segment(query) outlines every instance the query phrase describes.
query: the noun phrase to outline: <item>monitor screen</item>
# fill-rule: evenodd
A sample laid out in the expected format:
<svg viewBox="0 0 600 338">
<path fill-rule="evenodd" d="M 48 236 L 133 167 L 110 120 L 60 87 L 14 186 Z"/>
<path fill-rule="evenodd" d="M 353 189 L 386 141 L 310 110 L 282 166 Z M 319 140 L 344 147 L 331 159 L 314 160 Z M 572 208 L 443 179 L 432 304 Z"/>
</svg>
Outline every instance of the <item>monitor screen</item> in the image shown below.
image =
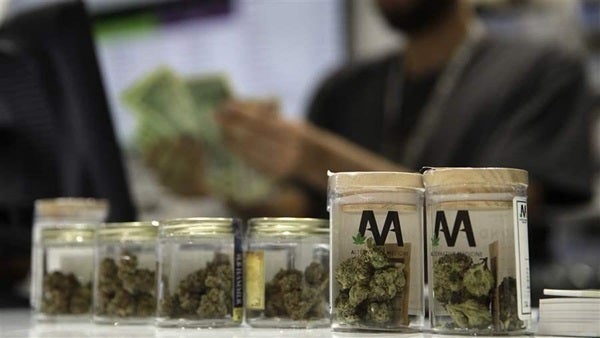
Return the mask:
<svg viewBox="0 0 600 338">
<path fill-rule="evenodd" d="M 206 74 L 221 74 L 227 77 L 234 96 L 242 98 L 278 98 L 282 113 L 287 117 L 301 119 L 305 114 L 306 109 L 315 88 L 325 75 L 346 60 L 345 12 L 344 0 L 326 1 L 292 1 L 286 2 L 265 0 L 251 1 L 238 0 L 192 1 L 150 1 L 148 6 L 126 11 L 120 6 L 112 12 L 110 7 L 95 5 L 96 1 L 88 1 L 88 8 L 95 14 L 96 45 L 102 72 L 119 139 L 124 144 L 131 144 L 135 127 L 134 115 L 121 101 L 121 94 L 145 75 L 158 67 L 165 66 L 184 76 L 194 76 Z"/>
<path fill-rule="evenodd" d="M 11 214 L 33 209 L 34 200 L 41 198 L 66 197 L 93 197 L 109 199 L 110 204 L 109 221 L 126 221 L 135 219 L 136 213 L 129 194 L 129 189 L 106 98 L 98 66 L 90 27 L 83 5 L 78 1 L 62 1 L 24 10 L 12 16 L 0 25 L 0 141 L 0 185 L 0 209 L 6 213 Z M 32 225 L 25 222 L 15 222 L 28 229 Z"/>
</svg>

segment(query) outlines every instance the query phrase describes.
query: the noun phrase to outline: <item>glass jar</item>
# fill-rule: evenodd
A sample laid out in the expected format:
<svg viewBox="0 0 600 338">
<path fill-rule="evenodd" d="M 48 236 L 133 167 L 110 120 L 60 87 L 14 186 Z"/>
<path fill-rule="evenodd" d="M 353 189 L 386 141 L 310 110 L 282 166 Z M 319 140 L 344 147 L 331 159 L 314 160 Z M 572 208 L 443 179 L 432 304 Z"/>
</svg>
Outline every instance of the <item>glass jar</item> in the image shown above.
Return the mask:
<svg viewBox="0 0 600 338">
<path fill-rule="evenodd" d="M 190 218 L 172 220 L 161 222 L 158 251 L 159 255 L 159 276 L 157 325 L 163 327 L 173 326 L 182 327 L 217 327 L 236 326 L 241 324 L 243 317 L 242 279 L 243 275 L 242 222 L 229 218 Z"/>
<path fill-rule="evenodd" d="M 328 221 L 323 219 L 303 218 L 255 218 L 248 221 L 248 232 L 245 268 L 245 298 L 246 322 L 253 327 L 300 328 L 326 327 L 330 325 L 329 308 L 329 236 Z"/>
<path fill-rule="evenodd" d="M 530 300 L 527 225 L 527 197 L 528 175 L 525 170 L 501 168 L 432 168 L 425 171 L 423 176 L 426 189 L 427 231 L 430 242 L 428 249 L 430 310 L 431 328 L 437 332 L 459 334 L 517 334 L 529 330 L 531 313 Z"/>
<path fill-rule="evenodd" d="M 421 175 L 417 173 L 391 172 L 344 172 L 330 174 L 328 208 L 330 213 L 331 231 L 331 261 L 333 314 L 332 326 L 335 331 L 373 330 L 394 331 L 415 331 L 423 327 L 424 322 L 423 273 L 423 188 Z"/>
<path fill-rule="evenodd" d="M 108 204 L 106 200 L 89 198 L 54 198 L 52 199 L 40 199 L 35 201 L 34 212 L 34 219 L 32 235 L 31 258 L 31 272 L 30 303 L 33 309 L 39 309 L 41 305 L 36 302 L 42 297 L 37 292 L 41 289 L 37 286 L 42 285 L 44 273 L 42 268 L 43 264 L 43 251 L 41 243 L 41 234 L 43 229 L 52 228 L 59 228 L 64 225 L 81 224 L 98 224 L 104 221 L 108 212 Z"/>
<path fill-rule="evenodd" d="M 72 319 L 84 319 L 89 320 L 91 312 L 92 293 L 91 292 L 93 273 L 94 247 L 94 234 L 95 224 L 74 224 L 53 228 L 49 228 L 41 230 L 38 249 L 43 257 L 38 261 L 42 264 L 35 271 L 41 275 L 33 278 L 37 283 L 34 287 L 34 294 L 40 298 L 34 301 L 37 320 Z"/>
<path fill-rule="evenodd" d="M 93 294 L 93 319 L 95 323 L 118 324 L 147 324 L 153 322 L 156 311 L 156 269 L 157 265 L 156 248 L 158 229 L 158 222 L 129 222 L 125 223 L 108 223 L 98 229 L 96 234 L 95 253 L 95 268 Z"/>
</svg>

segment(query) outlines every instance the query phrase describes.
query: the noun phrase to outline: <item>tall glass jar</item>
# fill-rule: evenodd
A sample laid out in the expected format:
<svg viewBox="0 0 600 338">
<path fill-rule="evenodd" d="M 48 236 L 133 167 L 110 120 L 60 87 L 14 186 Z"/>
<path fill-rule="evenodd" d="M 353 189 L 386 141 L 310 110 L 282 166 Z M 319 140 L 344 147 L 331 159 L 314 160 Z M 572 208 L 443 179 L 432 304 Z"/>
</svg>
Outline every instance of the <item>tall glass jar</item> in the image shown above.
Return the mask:
<svg viewBox="0 0 600 338">
<path fill-rule="evenodd" d="M 95 248 L 95 268 L 93 294 L 93 319 L 95 323 L 118 324 L 147 324 L 153 322 L 156 311 L 156 269 L 157 265 L 156 248 L 158 232 L 158 222 L 128 222 L 126 223 L 108 223 L 97 230 Z"/>
<path fill-rule="evenodd" d="M 181 327 L 223 327 L 240 325 L 243 318 L 243 301 L 242 294 L 243 282 L 242 222 L 229 218 L 190 218 L 172 220 L 161 222 L 158 252 L 159 256 L 159 276 L 157 325 L 164 327 L 172 326 Z"/>
<path fill-rule="evenodd" d="M 524 170 L 504 168 L 433 168 L 424 172 L 424 183 L 426 188 L 427 214 L 427 232 L 430 242 L 428 249 L 429 267 L 429 287 L 431 328 L 437 332 L 460 334 L 521 334 L 529 329 L 531 308 L 530 302 L 527 226 L 527 197 L 528 175 Z"/>
<path fill-rule="evenodd" d="M 333 277 L 331 285 L 333 306 L 333 329 L 339 331 L 373 330 L 390 331 L 416 331 L 424 325 L 423 272 L 423 193 L 422 176 L 417 173 L 391 172 L 343 172 L 329 175 L 329 200 L 328 207 L 330 212 L 332 261 L 330 273 Z"/>
<path fill-rule="evenodd" d="M 326 327 L 330 325 L 329 308 L 329 276 L 328 272 L 329 260 L 329 236 L 328 221 L 323 219 L 303 218 L 255 218 L 248 221 L 249 230 L 245 266 L 245 293 L 246 322 L 253 327 L 302 328 Z"/>
<path fill-rule="evenodd" d="M 41 233 L 43 229 L 52 228 L 59 228 L 65 225 L 76 224 L 98 224 L 104 222 L 108 212 L 108 204 L 106 200 L 89 198 L 53 198 L 51 199 L 40 199 L 35 201 L 34 212 L 34 219 L 32 235 L 31 258 L 31 272 L 30 303 L 33 309 L 38 309 L 41 305 L 36 302 L 42 297 L 37 293 L 41 284 L 44 273 L 41 269 L 43 265 L 43 250 L 41 244 Z"/>
<path fill-rule="evenodd" d="M 72 319 L 80 319 L 89 320 L 91 314 L 93 266 L 94 254 L 94 233 L 96 224 L 75 224 L 41 230 L 39 247 L 42 257 L 39 261 L 41 265 L 35 271 L 41 275 L 32 279 L 38 282 L 34 287 L 37 298 L 35 310 L 37 320 Z"/>
</svg>

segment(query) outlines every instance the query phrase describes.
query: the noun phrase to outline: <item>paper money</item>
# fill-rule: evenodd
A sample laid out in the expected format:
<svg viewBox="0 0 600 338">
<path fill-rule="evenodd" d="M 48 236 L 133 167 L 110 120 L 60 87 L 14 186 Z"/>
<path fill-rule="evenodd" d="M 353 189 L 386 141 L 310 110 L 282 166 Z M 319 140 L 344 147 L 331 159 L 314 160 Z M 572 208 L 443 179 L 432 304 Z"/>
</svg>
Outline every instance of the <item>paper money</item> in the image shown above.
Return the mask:
<svg viewBox="0 0 600 338">
<path fill-rule="evenodd" d="M 218 125 L 214 119 L 214 113 L 218 106 L 233 96 L 228 82 L 223 75 L 196 76 L 188 79 L 182 78 L 168 68 L 161 67 L 140 79 L 122 94 L 122 102 L 135 114 L 137 123 L 135 141 L 150 167 L 157 171 L 163 183 L 176 192 L 188 194 L 193 192 L 194 187 L 205 187 L 200 184 L 186 185 L 186 182 L 195 182 L 204 181 L 211 193 L 241 205 L 249 205 L 265 198 L 271 191 L 272 185 L 269 179 L 249 167 L 226 148 L 222 141 Z M 181 146 L 181 142 L 191 142 L 196 145 L 186 147 Z M 202 162 L 200 167 L 196 162 Z"/>
</svg>

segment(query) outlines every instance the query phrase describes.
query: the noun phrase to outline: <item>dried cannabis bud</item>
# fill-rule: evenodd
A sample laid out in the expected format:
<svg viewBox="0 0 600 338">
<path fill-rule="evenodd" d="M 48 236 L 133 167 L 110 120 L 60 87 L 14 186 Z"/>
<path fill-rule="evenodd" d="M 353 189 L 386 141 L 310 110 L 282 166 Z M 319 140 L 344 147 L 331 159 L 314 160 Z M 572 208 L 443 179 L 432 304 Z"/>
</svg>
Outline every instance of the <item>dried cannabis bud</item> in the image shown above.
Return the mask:
<svg viewBox="0 0 600 338">
<path fill-rule="evenodd" d="M 475 296 L 484 296 L 488 295 L 494 286 L 495 281 L 493 275 L 489 269 L 487 265 L 487 258 L 483 258 L 480 263 L 474 265 L 467 270 L 463 278 L 463 284 L 467 292 Z"/>
<path fill-rule="evenodd" d="M 178 287 L 172 295 L 169 294 L 168 289 L 167 279 L 163 276 L 163 286 L 165 294 L 163 300 L 159 306 L 159 315 L 171 318 L 208 319 L 218 319 L 225 318 L 232 313 L 232 286 L 233 270 L 229 256 L 222 253 L 215 253 L 212 261 L 208 262 L 205 268 L 192 272 L 180 281 Z"/>
<path fill-rule="evenodd" d="M 519 319 L 518 314 L 517 294 L 516 285 L 516 279 L 512 277 L 505 277 L 499 286 L 499 314 L 500 324 L 499 330 L 517 330 L 525 327 L 524 322 Z"/>
<path fill-rule="evenodd" d="M 434 280 L 433 290 L 435 299 L 442 304 L 457 327 L 467 329 L 482 329 L 492 324 L 490 307 L 491 295 L 495 285 L 495 279 L 488 266 L 487 258 L 483 258 L 479 263 L 473 264 L 472 258 L 462 253 L 452 253 L 441 257 L 433 264 Z"/>
<path fill-rule="evenodd" d="M 391 262 L 386 253 L 384 247 L 374 245 L 373 239 L 369 238 L 366 242 L 366 249 L 359 254 L 342 262 L 335 271 L 335 277 L 340 287 L 340 291 L 334 302 L 335 313 L 340 320 L 348 324 L 353 324 L 357 323 L 366 324 L 384 325 L 389 323 L 394 319 L 393 300 L 402 296 L 403 290 L 406 283 L 403 264 Z"/>
<path fill-rule="evenodd" d="M 43 291 L 41 309 L 42 313 L 53 315 L 64 314 L 82 314 L 89 313 L 91 304 L 91 283 L 87 283 L 83 286 L 73 273 L 65 274 L 59 271 L 55 271 L 45 275 L 43 279 Z"/>
<path fill-rule="evenodd" d="M 436 300 L 443 304 L 450 302 L 453 297 L 459 294 L 463 288 L 463 276 L 472 264 L 472 258 L 462 253 L 453 253 L 442 256 L 435 262 L 433 267 L 434 279 L 433 291 Z"/>
<path fill-rule="evenodd" d="M 336 280 L 340 285 L 342 289 L 350 289 L 353 285 L 362 283 L 368 281 L 368 280 L 372 274 L 373 268 L 364 258 L 359 256 L 355 256 L 348 259 L 342 262 L 335 272 L 335 276 Z"/>
<path fill-rule="evenodd" d="M 97 291 L 96 312 L 101 315 L 123 317 L 148 317 L 154 315 L 156 306 L 155 287 L 156 283 L 155 278 L 155 272 L 148 269 L 138 268 L 138 257 L 125 251 L 121 255 L 118 265 L 112 258 L 104 258 L 100 264 Z"/>
<path fill-rule="evenodd" d="M 326 316 L 325 309 L 325 302 L 326 296 L 323 292 L 327 289 L 329 280 L 326 268 L 319 263 L 313 262 L 305 269 L 304 273 L 295 269 L 281 269 L 265 287 L 265 294 L 266 298 L 265 309 L 265 315 L 268 317 L 283 317 L 290 318 L 294 320 L 312 320 L 322 318 Z"/>
<path fill-rule="evenodd" d="M 376 323 L 380 324 L 384 324 L 390 322 L 392 318 L 392 308 L 390 304 L 386 302 L 373 302 L 368 305 L 367 310 L 367 320 Z"/>
<path fill-rule="evenodd" d="M 487 306 L 480 303 L 473 299 L 469 299 L 464 302 L 457 304 L 447 304 L 445 307 L 448 312 L 458 327 L 470 329 L 475 328 L 482 329 L 488 327 L 492 321 L 491 314 Z"/>
</svg>

